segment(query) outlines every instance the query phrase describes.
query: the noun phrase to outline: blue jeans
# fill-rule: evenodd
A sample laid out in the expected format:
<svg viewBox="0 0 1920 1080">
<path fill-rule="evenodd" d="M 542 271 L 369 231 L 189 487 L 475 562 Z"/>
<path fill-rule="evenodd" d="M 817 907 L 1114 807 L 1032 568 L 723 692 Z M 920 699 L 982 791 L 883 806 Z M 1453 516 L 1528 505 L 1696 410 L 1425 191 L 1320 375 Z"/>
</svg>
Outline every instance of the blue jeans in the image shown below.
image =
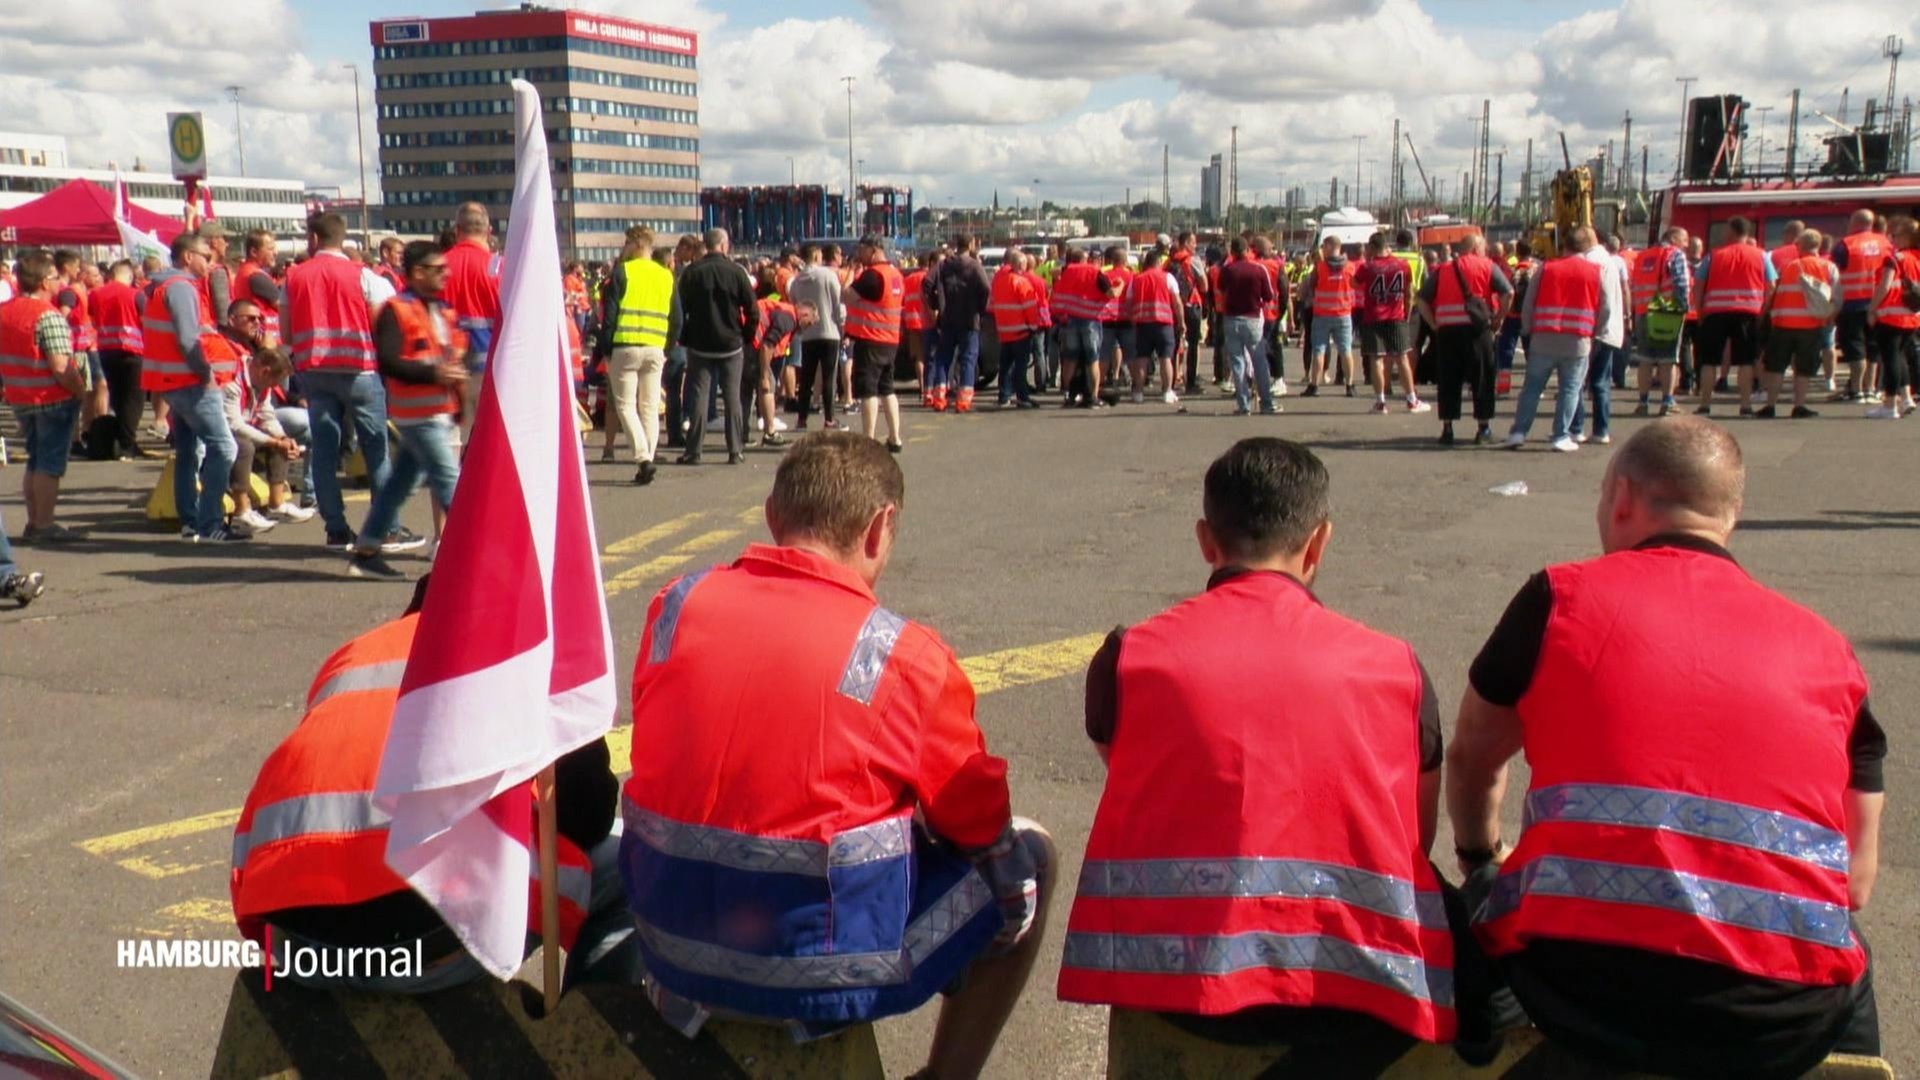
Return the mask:
<svg viewBox="0 0 1920 1080">
<path fill-rule="evenodd" d="M 1257 385 L 1261 410 L 1272 410 L 1271 373 L 1261 352 L 1263 337 L 1263 319 L 1259 316 L 1227 317 L 1224 321 L 1226 348 L 1233 379 L 1237 410 L 1249 410 L 1249 378 Z"/>
<path fill-rule="evenodd" d="M 274 411 L 276 416 L 287 436 L 295 440 L 298 445 L 307 450 L 302 459 L 302 492 L 313 492 L 313 464 L 311 426 L 308 410 L 302 406 L 277 406 Z"/>
<path fill-rule="evenodd" d="M 1323 316 L 1315 317 L 1312 324 L 1309 355 L 1316 360 L 1325 356 L 1330 362 L 1334 357 L 1328 353 L 1350 356 L 1352 352 L 1353 328 L 1351 316 Z"/>
<path fill-rule="evenodd" d="M 3 518 L 0 518 L 0 582 L 4 582 L 9 577 L 19 571 L 15 562 L 10 542 L 7 536 Z"/>
<path fill-rule="evenodd" d="M 1520 342 L 1522 322 L 1518 317 L 1504 320 L 1499 330 L 1496 345 L 1496 370 L 1507 371 L 1512 370 L 1516 346 Z"/>
<path fill-rule="evenodd" d="M 184 526 L 191 526 L 200 537 L 207 537 L 224 524 L 223 498 L 229 486 L 230 473 L 238 448 L 226 419 L 221 391 L 215 386 L 201 385 L 172 390 L 165 395 L 171 410 L 171 441 L 176 453 L 173 480 L 175 507 Z M 198 458 L 197 478 L 194 465 Z"/>
<path fill-rule="evenodd" d="M 1060 354 L 1062 360 L 1080 363 L 1097 362 L 1101 345 L 1102 327 L 1097 320 L 1073 318 L 1065 322 L 1060 333 Z"/>
<path fill-rule="evenodd" d="M 925 367 L 921 388 L 923 395 L 930 393 L 935 387 L 945 387 L 947 374 L 945 363 L 939 352 L 940 338 L 937 328 L 929 326 L 923 330 L 923 355 Z"/>
<path fill-rule="evenodd" d="M 396 527 L 400 511 L 425 476 L 435 503 L 445 509 L 450 508 L 460 471 L 458 460 L 450 444 L 452 421 L 444 417 L 422 423 L 414 423 L 399 427 L 400 443 L 386 482 L 374 492 L 365 523 L 360 534 L 362 544 L 375 546 Z"/>
<path fill-rule="evenodd" d="M 662 395 L 666 403 L 665 445 L 684 446 L 683 422 L 689 408 L 690 380 L 686 379 L 687 357 L 684 348 L 675 347 L 666 350 L 666 360 L 662 368 Z"/>
<path fill-rule="evenodd" d="M 1596 340 L 1593 344 L 1587 379 L 1593 414 L 1592 434 L 1596 438 L 1609 436 L 1611 391 L 1616 387 L 1615 379 L 1626 365 L 1626 352 L 1623 347 L 1607 345 Z M 1588 409 L 1584 401 L 1576 407 L 1570 430 L 1576 438 L 1584 430 Z"/>
<path fill-rule="evenodd" d="M 1570 360 L 1551 361 L 1529 355 L 1524 384 L 1516 408 L 1512 431 L 1524 436 L 1532 425 L 1549 376 L 1558 373 L 1558 385 L 1551 438 L 1556 441 L 1568 435 L 1586 383 L 1588 360 L 1586 354 Z"/>
<path fill-rule="evenodd" d="M 1004 405 L 1008 403 L 1010 396 L 1022 402 L 1030 401 L 1027 373 L 1035 335 L 1027 334 L 1013 341 L 1001 343 L 999 359 L 999 378 L 998 403 Z"/>
<path fill-rule="evenodd" d="M 20 438 L 27 451 L 26 471 L 60 479 L 67 472 L 72 444 L 75 437 L 80 408 L 79 399 L 71 399 L 53 405 L 15 413 L 20 429 Z"/>
<path fill-rule="evenodd" d="M 939 369 L 948 376 L 955 391 L 970 391 L 975 387 L 979 349 L 978 330 L 966 330 L 952 333 L 942 333 L 937 352 Z"/>
<path fill-rule="evenodd" d="M 315 370 L 302 373 L 302 383 L 307 399 L 311 428 L 313 489 L 322 518 L 329 533 L 349 532 L 339 477 L 343 424 L 351 422 L 367 468 L 371 489 L 377 492 L 386 486 L 390 472 L 387 451 L 385 391 L 376 372 L 336 372 Z"/>
</svg>

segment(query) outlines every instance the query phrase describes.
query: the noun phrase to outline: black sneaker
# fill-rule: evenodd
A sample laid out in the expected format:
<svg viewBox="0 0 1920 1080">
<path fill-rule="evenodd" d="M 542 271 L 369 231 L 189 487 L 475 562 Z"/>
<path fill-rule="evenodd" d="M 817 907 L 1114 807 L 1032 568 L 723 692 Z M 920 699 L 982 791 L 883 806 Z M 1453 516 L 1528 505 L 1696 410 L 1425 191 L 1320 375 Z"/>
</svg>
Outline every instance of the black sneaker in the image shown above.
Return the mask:
<svg viewBox="0 0 1920 1080">
<path fill-rule="evenodd" d="M 339 550 L 344 551 L 352 548 L 356 542 L 357 536 L 351 529 L 336 531 L 328 528 L 325 540 L 325 547 L 330 550 Z"/>
<path fill-rule="evenodd" d="M 788 445 L 788 440 L 777 433 L 769 432 L 762 435 L 759 444 L 763 448 L 768 447 L 777 448 Z"/>
<path fill-rule="evenodd" d="M 383 554 L 394 554 L 418 550 L 428 543 L 427 539 L 416 534 L 404 527 L 398 527 L 388 533 L 378 549 Z"/>
<path fill-rule="evenodd" d="M 896 455 L 902 453 L 903 449 L 903 444 L 896 441 L 889 441 L 886 445 L 889 452 Z"/>
<path fill-rule="evenodd" d="M 632 483 L 642 486 L 652 483 L 656 475 L 656 467 L 650 462 L 641 462 Z"/>
<path fill-rule="evenodd" d="M 1438 438 L 1438 445 L 1451 447 L 1455 444 L 1455 435 L 1452 426 L 1449 424 L 1443 426 L 1442 430 Z"/>
<path fill-rule="evenodd" d="M 254 538 L 253 533 L 242 531 L 225 526 L 215 528 L 212 533 L 197 537 L 196 542 L 202 544 L 214 544 L 221 545 L 251 542 Z"/>
<path fill-rule="evenodd" d="M 738 465 L 743 464 L 745 460 L 743 455 L 738 453 L 733 453 L 728 456 L 727 461 L 727 465 Z"/>
<path fill-rule="evenodd" d="M 684 453 L 675 458 L 675 463 L 681 465 L 697 466 L 701 463 L 700 458 L 689 454 Z"/>
<path fill-rule="evenodd" d="M 0 580 L 0 599 L 10 599 L 23 609 L 44 592 L 44 575 L 38 571 L 28 573 L 12 573 Z"/>
<path fill-rule="evenodd" d="M 355 577 L 369 577 L 393 580 L 405 578 L 404 572 L 393 566 L 382 558 L 379 552 L 356 549 L 351 557 L 348 568 L 349 575 Z"/>
<path fill-rule="evenodd" d="M 1482 445 L 1493 440 L 1493 434 L 1491 428 L 1486 425 L 1480 425 L 1476 431 L 1473 441 L 1474 445 Z"/>
<path fill-rule="evenodd" d="M 301 509 L 317 509 L 317 498 L 310 492 L 302 492 L 299 496 L 296 505 Z"/>
<path fill-rule="evenodd" d="M 1772 405 L 1767 405 L 1753 411 L 1754 418 L 1770 420 L 1776 418 L 1776 408 Z"/>
<path fill-rule="evenodd" d="M 1319 386 L 1315 383 L 1310 382 L 1302 393 L 1302 397 L 1316 397 L 1319 393 Z"/>
<path fill-rule="evenodd" d="M 1805 419 L 1816 418 L 1820 415 L 1817 411 L 1805 406 L 1795 406 L 1792 410 L 1790 415 L 1792 419 Z"/>
</svg>

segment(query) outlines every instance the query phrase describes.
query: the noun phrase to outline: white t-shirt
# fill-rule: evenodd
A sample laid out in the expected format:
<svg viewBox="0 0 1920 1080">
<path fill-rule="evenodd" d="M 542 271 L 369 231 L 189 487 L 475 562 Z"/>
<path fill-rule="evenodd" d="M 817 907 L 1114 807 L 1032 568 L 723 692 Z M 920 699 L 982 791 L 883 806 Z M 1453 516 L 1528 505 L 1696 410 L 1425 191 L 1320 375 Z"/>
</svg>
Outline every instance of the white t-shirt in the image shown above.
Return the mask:
<svg viewBox="0 0 1920 1080">
<path fill-rule="evenodd" d="M 1627 273 L 1624 260 L 1599 244 L 1586 251 L 1584 257 L 1600 267 L 1600 285 L 1608 313 L 1608 321 L 1595 327 L 1594 340 L 1615 347 L 1623 347 L 1625 340 L 1623 313 L 1625 309 Z"/>
</svg>

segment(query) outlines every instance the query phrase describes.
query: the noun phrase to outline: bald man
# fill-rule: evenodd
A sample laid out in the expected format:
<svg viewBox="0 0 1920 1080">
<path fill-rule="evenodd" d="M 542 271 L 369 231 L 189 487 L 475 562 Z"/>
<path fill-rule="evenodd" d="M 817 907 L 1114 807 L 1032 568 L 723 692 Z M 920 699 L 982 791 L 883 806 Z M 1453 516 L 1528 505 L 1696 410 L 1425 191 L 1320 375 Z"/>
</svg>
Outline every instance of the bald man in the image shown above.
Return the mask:
<svg viewBox="0 0 1920 1080">
<path fill-rule="evenodd" d="M 1681 1074 L 1798 1076 L 1833 1050 L 1877 1055 L 1880 1042 L 1866 948 L 1849 914 L 1866 906 L 1876 875 L 1886 739 L 1867 701 L 1868 684 L 1846 639 L 1819 616 L 1753 580 L 1725 546 L 1742 508 L 1745 478 L 1740 448 L 1726 430 L 1698 418 L 1676 418 L 1639 430 L 1608 463 L 1596 515 L 1604 555 L 1537 573 L 1515 597 L 1473 665 L 1446 764 L 1447 805 L 1479 935 L 1534 1023 L 1555 1041 L 1628 1070 Z M 1509 760 L 1523 751 L 1530 769 L 1523 830 L 1510 854 L 1502 841 L 1501 806 Z"/>
<path fill-rule="evenodd" d="M 456 241 L 446 253 L 447 270 L 442 295 L 444 301 L 455 313 L 460 327 L 467 333 L 469 342 L 468 369 L 477 376 L 483 373 L 499 325 L 500 311 L 500 279 L 503 266 L 502 258 L 492 248 L 493 227 L 487 209 L 479 202 L 461 204 L 456 213 L 454 228 Z"/>
</svg>

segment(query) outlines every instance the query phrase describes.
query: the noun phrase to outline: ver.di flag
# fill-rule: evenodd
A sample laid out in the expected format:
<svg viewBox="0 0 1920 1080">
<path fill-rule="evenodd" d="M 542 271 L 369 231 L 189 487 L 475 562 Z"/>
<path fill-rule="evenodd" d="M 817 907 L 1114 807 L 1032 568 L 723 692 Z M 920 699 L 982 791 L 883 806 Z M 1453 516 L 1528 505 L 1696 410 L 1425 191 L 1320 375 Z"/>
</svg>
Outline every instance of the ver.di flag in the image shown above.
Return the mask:
<svg viewBox="0 0 1920 1080">
<path fill-rule="evenodd" d="M 170 257 L 170 249 L 151 232 L 143 233 L 130 224 L 124 182 L 117 166 L 114 170 L 114 194 L 113 213 L 121 244 L 128 258 L 137 263 L 150 256 L 157 258 L 164 264 Z"/>
<path fill-rule="evenodd" d="M 499 332 L 385 749 L 375 795 L 377 805 L 392 815 L 386 863 L 433 905 L 473 955 L 498 978 L 508 979 L 522 961 L 534 835 L 530 779 L 559 756 L 605 735 L 617 710 L 611 639 L 581 447 L 575 428 L 553 202 L 540 100 L 529 82 L 514 81 L 516 166 Z"/>
</svg>

